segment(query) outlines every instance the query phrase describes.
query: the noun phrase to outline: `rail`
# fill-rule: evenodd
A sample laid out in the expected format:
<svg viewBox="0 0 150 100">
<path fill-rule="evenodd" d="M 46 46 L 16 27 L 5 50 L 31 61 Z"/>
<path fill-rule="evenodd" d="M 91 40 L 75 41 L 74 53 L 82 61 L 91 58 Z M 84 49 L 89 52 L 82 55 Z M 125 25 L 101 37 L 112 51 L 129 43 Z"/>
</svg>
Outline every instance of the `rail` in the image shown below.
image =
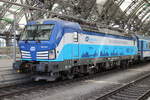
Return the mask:
<svg viewBox="0 0 150 100">
<path fill-rule="evenodd" d="M 133 81 L 118 88 L 96 99 L 97 100 L 144 100 L 149 96 L 150 92 L 150 74 L 146 74 L 148 75 L 145 75 Z"/>
</svg>

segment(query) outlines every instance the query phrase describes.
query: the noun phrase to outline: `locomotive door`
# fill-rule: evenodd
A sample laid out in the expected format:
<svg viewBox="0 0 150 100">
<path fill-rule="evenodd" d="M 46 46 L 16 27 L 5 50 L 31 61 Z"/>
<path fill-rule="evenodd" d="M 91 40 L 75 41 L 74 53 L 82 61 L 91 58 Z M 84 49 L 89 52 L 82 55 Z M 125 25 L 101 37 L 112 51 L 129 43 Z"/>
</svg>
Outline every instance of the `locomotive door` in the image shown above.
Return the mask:
<svg viewBox="0 0 150 100">
<path fill-rule="evenodd" d="M 74 32 L 73 35 L 73 40 L 72 53 L 72 57 L 74 58 L 78 58 L 79 56 L 79 43 L 78 36 L 78 32 Z"/>
</svg>

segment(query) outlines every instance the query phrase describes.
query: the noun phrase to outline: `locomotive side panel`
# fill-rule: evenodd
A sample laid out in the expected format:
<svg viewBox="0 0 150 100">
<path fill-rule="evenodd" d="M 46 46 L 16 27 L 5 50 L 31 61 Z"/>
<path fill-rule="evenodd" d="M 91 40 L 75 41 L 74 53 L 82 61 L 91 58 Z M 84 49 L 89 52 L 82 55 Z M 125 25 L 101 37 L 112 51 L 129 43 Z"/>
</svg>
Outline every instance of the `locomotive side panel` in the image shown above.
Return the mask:
<svg viewBox="0 0 150 100">
<path fill-rule="evenodd" d="M 59 67 L 58 70 L 67 70 L 73 67 L 74 66 L 84 65 L 93 64 L 104 62 L 108 62 L 113 60 L 117 61 L 134 59 L 134 57 L 138 55 L 137 43 L 134 38 L 129 37 L 117 36 L 100 33 L 91 33 L 83 31 L 78 30 L 75 30 L 67 28 L 68 29 L 64 31 L 64 34 L 59 44 L 56 49 L 57 54 L 57 58 L 54 60 L 50 60 L 56 63 L 58 63 Z"/>
<path fill-rule="evenodd" d="M 81 58 L 94 58 L 105 57 L 109 57 L 122 56 L 137 55 L 137 46 L 136 46 L 137 44 L 135 40 L 130 38 L 119 36 L 110 35 L 106 34 L 98 33 L 96 35 L 96 33 L 92 35 L 92 33 L 83 33 L 80 40 L 81 40 L 80 43 L 80 48 L 79 46 L 80 50 Z"/>
<path fill-rule="evenodd" d="M 97 34 L 98 35 L 90 35 L 86 33 L 78 33 L 78 37 L 79 37 L 77 42 L 74 42 L 74 32 L 66 33 L 65 34 L 62 39 L 60 43 L 57 48 L 60 52 L 58 56 L 58 59 L 55 60 L 59 61 L 60 56 L 63 55 L 64 55 L 63 59 L 66 60 L 76 59 L 99 58 L 107 57 L 124 56 L 128 56 L 137 55 L 138 50 L 137 49 L 137 44 L 135 40 L 123 37 L 110 37 L 109 35 L 101 36 Z M 63 45 L 62 47 L 62 43 L 64 43 Z"/>
</svg>

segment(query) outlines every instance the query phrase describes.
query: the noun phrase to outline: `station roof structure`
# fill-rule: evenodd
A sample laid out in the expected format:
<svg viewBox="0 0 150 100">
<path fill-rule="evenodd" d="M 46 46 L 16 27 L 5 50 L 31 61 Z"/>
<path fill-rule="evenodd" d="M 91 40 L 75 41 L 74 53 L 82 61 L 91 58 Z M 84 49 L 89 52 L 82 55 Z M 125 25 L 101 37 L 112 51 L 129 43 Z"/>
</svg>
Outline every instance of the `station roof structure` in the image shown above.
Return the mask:
<svg viewBox="0 0 150 100">
<path fill-rule="evenodd" d="M 17 30 L 21 30 L 23 28 L 27 21 L 32 20 L 34 20 L 44 18 L 48 18 L 52 16 L 52 14 L 60 14 L 69 16 L 73 16 L 79 19 L 83 19 L 91 22 L 96 22 L 113 27 L 117 28 L 122 29 L 128 32 L 130 31 L 136 33 L 134 34 L 150 35 L 150 0 L 0 0 L 0 35 L 4 35 L 12 31 L 12 24 L 14 20 L 13 15 L 13 14 L 9 12 L 12 11 L 16 13 L 16 22 Z"/>
</svg>

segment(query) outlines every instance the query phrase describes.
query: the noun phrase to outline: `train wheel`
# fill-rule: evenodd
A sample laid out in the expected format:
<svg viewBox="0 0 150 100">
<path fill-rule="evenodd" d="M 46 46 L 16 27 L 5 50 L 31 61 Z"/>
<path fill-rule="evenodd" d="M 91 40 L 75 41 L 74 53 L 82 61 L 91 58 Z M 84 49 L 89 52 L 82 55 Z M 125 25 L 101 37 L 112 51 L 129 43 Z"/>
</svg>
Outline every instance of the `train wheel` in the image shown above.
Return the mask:
<svg viewBox="0 0 150 100">
<path fill-rule="evenodd" d="M 89 74 L 94 74 L 95 73 L 94 69 L 90 69 L 89 72 Z"/>
<path fill-rule="evenodd" d="M 106 62 L 104 66 L 105 71 L 106 70 L 110 70 L 111 68 L 110 62 Z"/>
<path fill-rule="evenodd" d="M 124 69 L 126 69 L 128 65 L 128 63 L 125 59 L 124 61 L 122 61 L 121 67 Z"/>
<path fill-rule="evenodd" d="M 131 65 L 130 66 L 130 61 L 128 59 L 126 63 L 127 63 L 127 67 L 128 69 Z"/>
<path fill-rule="evenodd" d="M 68 73 L 67 76 L 68 79 L 70 80 L 74 79 L 75 75 L 71 73 Z"/>
</svg>

